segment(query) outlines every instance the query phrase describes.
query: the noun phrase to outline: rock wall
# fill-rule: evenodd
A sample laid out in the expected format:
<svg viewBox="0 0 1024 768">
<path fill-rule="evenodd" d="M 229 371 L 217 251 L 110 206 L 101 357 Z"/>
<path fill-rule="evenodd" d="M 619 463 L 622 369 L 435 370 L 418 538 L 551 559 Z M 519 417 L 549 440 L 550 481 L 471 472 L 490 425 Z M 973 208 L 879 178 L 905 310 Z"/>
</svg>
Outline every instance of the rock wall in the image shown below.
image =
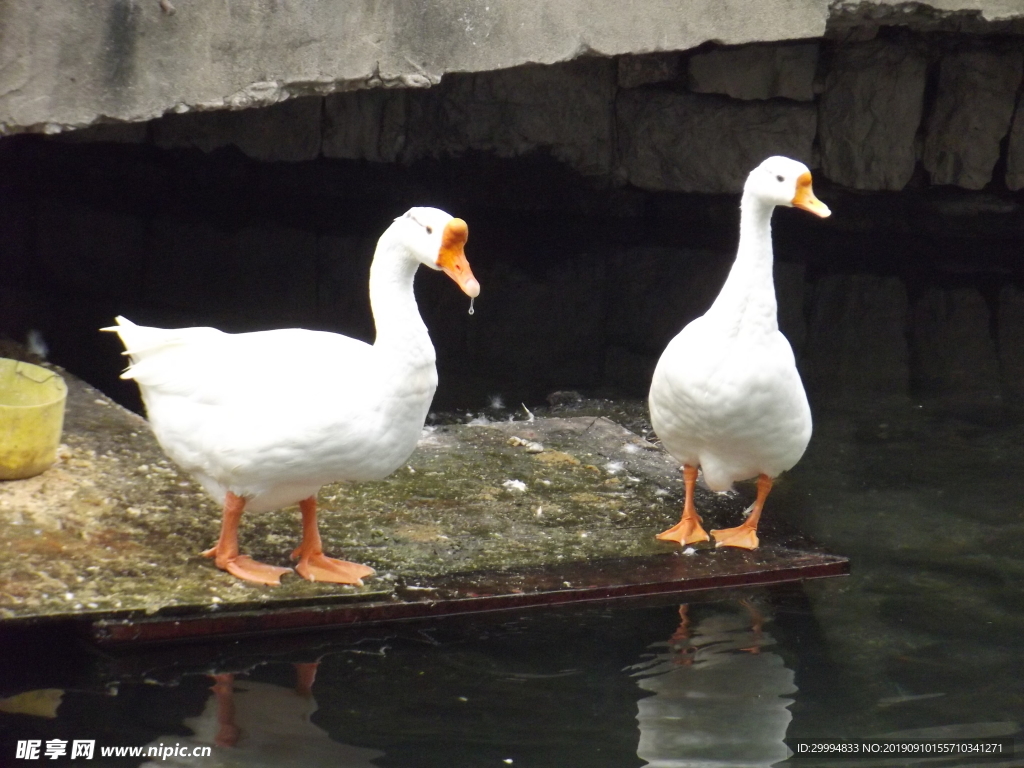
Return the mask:
<svg viewBox="0 0 1024 768">
<path fill-rule="evenodd" d="M 127 124 L 101 125 L 68 134 L 63 139 L 151 143 L 163 148 L 197 148 L 207 152 L 232 145 L 258 161 L 301 162 L 321 157 L 412 164 L 425 159 L 457 158 L 476 151 L 510 159 L 543 152 L 599 183 L 654 191 L 724 193 L 739 191 L 749 169 L 770 153 L 797 157 L 837 184 L 857 190 L 901 190 L 911 183 L 979 190 L 991 184 L 1014 192 L 1024 184 L 1024 107 L 1017 105 L 1024 73 L 1024 34 L 993 37 L 938 33 L 887 26 L 871 30 L 870 39 L 844 38 L 837 33 L 822 40 L 710 48 L 612 58 L 589 56 L 550 66 L 531 64 L 490 72 L 449 74 L 433 88 L 390 88 L 294 98 L 259 110 L 172 113 L 141 127 Z"/>
<path fill-rule="evenodd" d="M 992 318 L 984 298 L 978 291 L 967 288 L 944 290 L 932 288 L 924 293 L 914 307 L 912 335 L 916 360 L 914 370 L 922 389 L 941 394 L 957 394 L 986 398 L 998 398 L 1001 393 L 996 347 L 990 328 Z"/>
<path fill-rule="evenodd" d="M 217 324 L 228 329 L 301 325 L 372 337 L 364 284 L 376 236 L 392 217 L 414 203 L 448 207 L 472 222 L 471 258 L 485 289 L 474 318 L 444 280 L 424 275 L 417 291 L 437 344 L 448 405 L 479 402 L 485 392 L 536 399 L 557 388 L 606 386 L 643 395 L 660 351 L 675 332 L 709 305 L 726 274 L 735 246 L 736 194 L 750 168 L 771 153 L 795 156 L 814 168 L 816 189 L 837 214 L 824 223 L 788 210 L 775 216 L 780 325 L 793 344 L 816 406 L 930 396 L 1024 404 L 1024 210 L 1017 190 L 1024 186 L 1024 31 L 1013 4 L 988 3 L 968 14 L 942 2 L 904 14 L 880 3 L 834 3 L 809 40 L 681 49 L 682 25 L 672 26 L 643 52 L 604 56 L 620 48 L 559 48 L 562 64 L 523 63 L 487 72 L 501 45 L 456 72 L 441 66 L 420 83 L 380 67 L 356 84 L 379 86 L 346 91 L 334 80 L 263 91 L 142 122 L 101 123 L 51 137 L 19 136 L 0 139 L 0 242 L 10 270 L 0 293 L 0 334 L 16 335 L 43 323 L 65 365 L 80 372 L 114 350 L 96 353 L 90 333 L 119 311 L 153 323 Z M 126 17 L 146 25 L 150 9 L 134 5 Z M 640 34 L 639 19 L 626 19 L 621 35 Z M 243 29 L 261 8 L 240 10 Z M 823 6 L 797 2 L 787 6 L 793 13 Z M 108 74 L 130 81 L 136 75 L 113 67 Z M 738 10 L 719 3 L 718 22 Z M 498 23 L 489 34 L 513 34 Z"/>
<path fill-rule="evenodd" d="M 724 193 L 740 191 L 750 169 L 766 157 L 781 154 L 813 164 L 812 151 L 816 125 L 816 112 L 813 106 L 777 101 L 739 101 L 720 97 L 670 92 L 653 94 L 632 92 L 623 96 L 617 106 L 621 177 L 630 184 L 646 190 Z"/>
<path fill-rule="evenodd" d="M 803 370 L 808 390 L 814 393 L 816 400 L 839 403 L 853 403 L 867 399 L 908 399 L 910 394 L 911 364 L 908 339 L 909 319 L 909 301 L 905 283 L 897 278 L 862 274 L 845 274 L 826 276 L 813 286 L 811 300 L 810 338 L 803 354 Z"/>
<path fill-rule="evenodd" d="M 922 161 L 933 184 L 953 184 L 969 189 L 983 189 L 992 178 L 992 171 L 1000 155 L 1000 144 L 1009 132 L 1024 65 L 1024 56 L 1018 44 L 1006 50 L 988 48 L 983 50 L 958 49 L 943 57 L 940 63 L 936 98 L 927 122 Z"/>
<path fill-rule="evenodd" d="M 84 153 L 82 145 L 31 139 L 0 152 L 0 195 L 16 204 L 0 207 L 0 239 L 9 278 L 0 289 L 0 335 L 22 340 L 29 328 L 41 328 L 55 360 L 128 403 L 135 396 L 132 386 L 116 379 L 123 366 L 115 342 L 96 331 L 118 313 L 156 326 L 211 325 L 234 331 L 289 326 L 329 329 L 373 340 L 366 283 L 377 234 L 411 203 L 432 202 L 470 221 L 469 259 L 484 288 L 471 318 L 465 297 L 444 277 L 424 270 L 416 283 L 420 306 L 437 348 L 441 378 L 437 407 L 481 408 L 494 393 L 509 403 L 536 402 L 554 390 L 573 388 L 645 395 L 655 363 L 671 336 L 710 305 L 724 280 L 734 253 L 738 214 L 735 196 L 638 191 L 627 197 L 614 188 L 597 188 L 553 158 L 427 160 L 411 168 L 362 160 L 262 163 L 236 152 L 166 151 L 152 146 L 106 143 Z M 774 221 L 779 325 L 793 345 L 815 408 L 937 397 L 1024 406 L 1024 211 L 1009 198 L 980 198 L 972 191 L 936 201 L 934 191 L 853 193 L 826 184 L 819 192 L 836 213 L 824 222 L 799 211 L 779 210 Z"/>
<path fill-rule="evenodd" d="M 51 132 L 107 121 L 144 121 L 168 113 L 269 106 L 294 97 L 382 87 L 420 88 L 435 85 L 448 73 L 501 70 L 531 62 L 541 64 L 565 62 L 587 53 L 605 56 L 693 48 L 711 39 L 727 44 L 821 36 L 828 14 L 827 0 L 763 0 L 755 5 L 739 0 L 659 0 L 624 9 L 618 0 L 525 0 L 513 4 L 480 0 L 351 0 L 341 4 L 328 0 L 253 0 L 242 5 L 171 0 L 103 0 L 87 3 L 42 0 L 30 3 L 11 2 L 0 5 L 0 133 L 31 131 Z"/>
<path fill-rule="evenodd" d="M 1024 14 L 1016 0 L 934 0 L 928 4 L 895 0 L 655 0 L 623 8 L 619 0 L 523 0 L 514 4 L 473 0 L 353 0 L 341 4 L 327 0 L 254 0 L 243 5 L 166 0 L 100 0 L 88 3 L 42 0 L 30 3 L 9 2 L 0 6 L 0 134 L 30 131 L 54 132 L 106 122 L 140 122 L 171 113 L 270 106 L 297 97 L 365 89 L 431 87 L 450 74 L 500 70 L 529 63 L 563 63 L 584 55 L 612 56 L 690 50 L 710 41 L 725 45 L 819 38 L 827 34 L 862 40 L 887 24 L 942 31 L 997 32 L 1011 28 Z M 807 99 L 806 69 L 815 52 L 805 49 L 721 56 L 753 73 L 730 83 L 721 79 L 719 56 L 698 60 L 692 72 L 700 87 L 739 98 L 764 98 L 767 91 L 784 98 Z M 639 84 L 658 70 L 657 59 L 647 59 L 647 69 L 622 82 Z"/>
<path fill-rule="evenodd" d="M 845 186 L 861 189 L 900 190 L 911 180 L 918 158 L 917 135 L 922 122 L 928 59 L 923 45 L 880 40 L 840 46 L 835 52 L 831 68 L 825 77 L 819 107 L 821 129 L 819 134 L 822 171 L 827 177 Z"/>
</svg>

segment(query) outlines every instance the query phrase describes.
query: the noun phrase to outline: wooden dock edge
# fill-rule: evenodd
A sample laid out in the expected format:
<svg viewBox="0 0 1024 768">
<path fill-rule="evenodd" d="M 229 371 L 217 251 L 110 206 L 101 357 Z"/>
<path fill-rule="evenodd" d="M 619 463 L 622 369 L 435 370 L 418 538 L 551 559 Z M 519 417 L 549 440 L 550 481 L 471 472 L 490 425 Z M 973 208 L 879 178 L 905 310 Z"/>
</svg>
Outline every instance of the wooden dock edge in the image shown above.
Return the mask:
<svg viewBox="0 0 1024 768">
<path fill-rule="evenodd" d="M 752 586 L 765 586 L 846 575 L 850 572 L 849 560 L 841 556 L 804 552 L 792 552 L 793 563 L 734 572 L 687 576 L 680 573 L 686 557 L 675 555 L 660 555 L 627 564 L 638 579 L 624 580 L 620 569 L 602 573 L 600 564 L 584 564 L 564 570 L 538 569 L 534 572 L 467 574 L 449 577 L 437 583 L 400 585 L 390 599 L 315 605 L 301 607 L 209 613 L 203 615 L 105 618 L 88 622 L 88 637 L 98 645 L 109 646 L 185 641 L 235 639 L 248 636 L 327 629 L 358 624 L 441 617 L 453 615 L 596 602 Z"/>
</svg>

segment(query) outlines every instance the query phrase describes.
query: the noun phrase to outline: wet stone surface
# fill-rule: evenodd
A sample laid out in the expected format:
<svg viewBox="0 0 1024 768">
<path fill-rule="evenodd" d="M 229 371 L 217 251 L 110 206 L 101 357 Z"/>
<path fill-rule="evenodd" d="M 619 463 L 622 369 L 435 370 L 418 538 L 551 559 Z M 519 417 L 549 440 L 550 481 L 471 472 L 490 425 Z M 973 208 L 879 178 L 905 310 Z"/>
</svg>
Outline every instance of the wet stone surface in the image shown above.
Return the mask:
<svg viewBox="0 0 1024 768">
<path fill-rule="evenodd" d="M 198 553 L 215 543 L 219 528 L 220 506 L 164 456 L 144 421 L 74 377 L 65 374 L 70 391 L 59 463 L 35 479 L 0 483 L 0 534 L 7 543 L 0 557 L 0 621 L 19 623 L 49 618 L 138 619 L 352 603 L 358 605 L 477 596 L 473 589 L 517 593 L 573 586 L 560 576 L 610 584 L 645 570 L 661 579 L 711 578 L 782 568 L 807 559 L 806 540 L 776 527 L 768 502 L 759 551 L 715 550 L 703 545 L 685 553 L 676 545 L 656 541 L 654 534 L 678 521 L 683 487 L 676 464 L 660 448 L 601 415 L 429 426 L 407 465 L 382 482 L 327 486 L 320 492 L 321 529 L 327 554 L 369 564 L 378 571 L 363 587 L 311 583 L 294 576 L 275 589 L 248 584 L 218 570 Z M 284 566 L 300 535 L 298 508 L 243 516 L 241 550 L 264 562 Z M 708 529 L 736 525 L 752 494 L 717 495 L 698 489 L 697 503 Z"/>
</svg>

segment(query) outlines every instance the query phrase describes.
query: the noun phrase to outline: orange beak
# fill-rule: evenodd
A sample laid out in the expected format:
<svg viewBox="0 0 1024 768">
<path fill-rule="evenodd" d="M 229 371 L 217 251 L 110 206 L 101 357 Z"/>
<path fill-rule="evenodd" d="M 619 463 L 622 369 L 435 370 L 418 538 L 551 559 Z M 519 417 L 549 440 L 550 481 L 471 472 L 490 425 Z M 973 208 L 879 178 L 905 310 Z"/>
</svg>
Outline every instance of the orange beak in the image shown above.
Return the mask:
<svg viewBox="0 0 1024 768">
<path fill-rule="evenodd" d="M 480 292 L 480 286 L 473 274 L 464 252 L 464 246 L 468 239 L 468 227 L 465 221 L 454 217 L 445 227 L 442 238 L 442 243 L 436 263 L 438 267 L 442 270 L 458 284 L 465 294 L 472 298 L 476 298 Z"/>
<path fill-rule="evenodd" d="M 792 206 L 805 210 L 823 218 L 830 216 L 831 212 L 829 208 L 815 196 L 812 187 L 812 178 L 810 172 L 805 172 L 798 178 L 796 194 L 792 200 Z"/>
</svg>

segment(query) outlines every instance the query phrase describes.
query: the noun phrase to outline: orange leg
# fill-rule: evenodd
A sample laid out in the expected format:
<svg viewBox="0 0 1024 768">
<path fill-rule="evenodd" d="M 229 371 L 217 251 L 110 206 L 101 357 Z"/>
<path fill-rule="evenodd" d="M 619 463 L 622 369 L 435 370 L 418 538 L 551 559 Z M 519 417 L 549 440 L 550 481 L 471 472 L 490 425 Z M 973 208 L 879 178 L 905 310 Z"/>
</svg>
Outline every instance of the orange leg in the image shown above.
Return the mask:
<svg viewBox="0 0 1024 768">
<path fill-rule="evenodd" d="M 676 655 L 672 657 L 672 664 L 683 666 L 688 666 L 693 664 L 696 648 L 690 644 L 690 636 L 688 612 L 688 604 L 681 604 L 678 610 L 680 621 L 679 626 L 670 638 L 669 647 Z"/>
<path fill-rule="evenodd" d="M 752 634 L 752 645 L 739 649 L 755 655 L 760 653 L 760 647 L 762 639 L 762 632 L 764 621 L 764 617 L 760 610 L 749 599 L 743 598 L 738 601 L 747 611 L 750 617 Z"/>
<path fill-rule="evenodd" d="M 693 494 L 698 472 L 696 467 L 684 464 L 683 471 L 685 490 L 685 500 L 682 516 L 679 523 L 656 536 L 658 540 L 675 541 L 684 546 L 698 541 L 708 541 L 710 537 L 701 526 L 701 520 L 697 513 L 693 503 Z"/>
<path fill-rule="evenodd" d="M 217 701 L 217 713 L 218 731 L 214 739 L 214 745 L 222 747 L 233 747 L 237 745 L 241 732 L 235 723 L 235 709 L 233 697 L 233 688 L 234 674 L 211 674 L 214 684 L 211 689 Z"/>
<path fill-rule="evenodd" d="M 294 667 L 296 672 L 296 693 L 304 698 L 308 698 L 312 696 L 312 687 L 314 683 L 319 662 L 309 662 L 307 663 L 294 663 Z"/>
<path fill-rule="evenodd" d="M 293 551 L 292 558 L 300 560 L 295 570 L 304 578 L 311 581 L 321 581 L 334 583 L 363 585 L 362 578 L 373 575 L 375 571 L 368 566 L 326 557 L 323 553 L 317 522 L 317 504 L 315 495 L 300 502 L 302 517 L 303 538 L 300 546 Z"/>
<path fill-rule="evenodd" d="M 758 488 L 757 497 L 747 518 L 741 525 L 728 529 L 715 530 L 711 532 L 716 542 L 716 547 L 728 546 L 752 550 L 760 546 L 756 531 L 760 516 L 766 499 L 773 485 L 773 479 L 762 473 L 758 478 Z"/>
<path fill-rule="evenodd" d="M 267 585 L 279 585 L 281 576 L 286 573 L 290 573 L 291 569 L 272 566 L 260 563 L 247 556 L 240 556 L 238 542 L 238 526 L 245 507 L 245 499 L 228 491 L 225 497 L 220 538 L 214 547 L 203 552 L 203 556 L 215 558 L 216 566 L 244 580 Z"/>
<path fill-rule="evenodd" d="M 689 628 L 690 621 L 688 615 L 688 604 L 681 604 L 678 610 L 678 614 L 680 618 L 680 623 L 676 630 L 670 638 L 670 643 L 675 642 L 680 642 L 689 641 L 691 634 Z"/>
</svg>

